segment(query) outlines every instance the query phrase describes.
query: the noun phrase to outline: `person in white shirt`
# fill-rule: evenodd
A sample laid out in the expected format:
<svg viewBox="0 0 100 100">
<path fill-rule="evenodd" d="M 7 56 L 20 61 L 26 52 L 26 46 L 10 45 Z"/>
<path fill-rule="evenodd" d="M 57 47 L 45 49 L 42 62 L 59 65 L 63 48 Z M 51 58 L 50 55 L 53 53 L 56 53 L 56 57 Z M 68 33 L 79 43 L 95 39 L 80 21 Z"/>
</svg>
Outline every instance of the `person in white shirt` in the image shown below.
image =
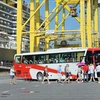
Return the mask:
<svg viewBox="0 0 100 100">
<path fill-rule="evenodd" d="M 100 62 L 99 64 L 96 68 L 98 80 L 98 83 L 100 83 Z"/>
<path fill-rule="evenodd" d="M 57 69 L 58 75 L 57 83 L 62 83 L 61 80 L 62 76 L 62 72 L 61 74 L 62 70 L 61 65 L 59 65 Z"/>
<path fill-rule="evenodd" d="M 95 65 L 91 64 L 89 66 L 90 77 L 90 81 L 89 82 L 93 81 L 91 80 L 95 81 L 94 76 L 94 66 Z"/>
<path fill-rule="evenodd" d="M 15 73 L 14 69 L 14 65 L 12 68 L 11 66 L 10 73 L 10 84 L 17 84 L 16 81 Z"/>
</svg>

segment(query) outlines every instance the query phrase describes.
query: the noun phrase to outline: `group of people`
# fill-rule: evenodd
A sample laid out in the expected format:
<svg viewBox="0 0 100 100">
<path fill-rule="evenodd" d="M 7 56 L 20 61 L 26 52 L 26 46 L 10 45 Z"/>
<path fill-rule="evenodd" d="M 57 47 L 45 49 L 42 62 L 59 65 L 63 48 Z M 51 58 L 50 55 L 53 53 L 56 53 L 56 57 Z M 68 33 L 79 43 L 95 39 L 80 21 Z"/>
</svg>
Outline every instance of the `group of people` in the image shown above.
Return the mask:
<svg viewBox="0 0 100 100">
<path fill-rule="evenodd" d="M 65 71 L 65 78 L 64 82 L 68 81 L 68 83 L 70 83 L 70 79 L 71 73 L 69 69 L 69 64 L 66 64 L 64 71 Z M 43 74 L 43 82 L 42 82 L 44 85 L 44 81 L 47 80 L 48 84 L 50 84 L 48 76 L 49 76 L 48 71 L 48 66 L 45 66 L 45 68 Z M 62 83 L 61 78 L 62 80 L 62 69 L 60 64 L 57 69 L 58 79 L 57 78 L 57 83 Z"/>
<path fill-rule="evenodd" d="M 79 83 L 80 82 L 89 82 L 93 81 L 94 83 L 95 79 L 95 71 L 97 73 L 98 81 L 99 84 L 100 82 L 100 65 L 99 63 L 97 67 L 96 65 L 96 70 L 93 64 L 91 62 L 90 64 L 86 64 L 81 66 L 78 66 L 78 70 L 77 77 L 78 77 L 76 81 Z"/>
<path fill-rule="evenodd" d="M 99 84 L 100 82 L 100 65 L 99 63 L 97 67 L 96 65 L 96 69 L 95 69 L 93 64 L 85 64 L 81 66 L 78 66 L 77 73 L 77 77 L 76 81 L 77 83 L 88 82 L 95 81 L 95 70 L 96 70 L 98 81 Z M 66 64 L 65 68 L 64 69 L 64 74 L 62 71 L 61 65 L 58 66 L 57 71 L 58 76 L 57 83 L 62 83 L 61 78 L 62 80 L 62 74 L 66 75 L 65 76 L 65 78 L 64 82 L 68 81 L 66 82 L 70 83 L 71 81 L 70 80 L 71 72 L 69 68 L 69 64 Z M 46 66 L 44 70 L 44 72 L 43 76 L 44 74 L 43 81 L 43 83 L 42 81 L 43 84 L 46 79 L 49 85 L 50 82 L 49 81 L 48 75 L 49 77 L 48 70 L 48 66 Z"/>
<path fill-rule="evenodd" d="M 77 78 L 76 82 L 80 83 L 81 82 L 88 82 L 95 81 L 95 69 L 93 64 L 84 64 L 86 65 L 78 66 L 77 74 Z M 70 83 L 71 81 L 70 80 L 71 72 L 69 68 L 69 64 L 66 64 L 65 68 L 64 69 L 64 74 L 62 71 L 61 65 L 58 66 L 57 71 L 58 76 L 57 83 L 62 83 L 61 79 L 62 81 L 62 74 L 66 75 L 65 76 L 65 78 L 64 82 L 68 81 L 66 82 Z M 15 66 L 11 67 L 10 72 L 10 84 L 17 84 L 16 81 L 16 77 L 15 76 L 16 72 L 14 71 L 14 67 Z M 43 79 L 42 83 L 44 84 L 45 80 L 47 80 L 48 84 L 50 84 L 49 79 L 48 66 L 45 66 L 43 74 Z M 98 83 L 100 83 L 100 65 L 99 63 L 97 67 L 96 65 L 96 70 L 98 79 Z"/>
</svg>

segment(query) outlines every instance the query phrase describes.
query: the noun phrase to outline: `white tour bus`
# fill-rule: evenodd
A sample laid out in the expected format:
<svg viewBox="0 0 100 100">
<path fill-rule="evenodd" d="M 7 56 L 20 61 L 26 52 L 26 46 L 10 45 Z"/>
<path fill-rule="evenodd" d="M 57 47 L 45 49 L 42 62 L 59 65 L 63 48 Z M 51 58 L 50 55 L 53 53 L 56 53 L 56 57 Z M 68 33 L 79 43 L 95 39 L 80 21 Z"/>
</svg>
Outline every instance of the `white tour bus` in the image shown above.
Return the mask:
<svg viewBox="0 0 100 100">
<path fill-rule="evenodd" d="M 16 76 L 24 79 L 33 79 L 42 80 L 43 76 L 44 67 L 47 65 L 48 66 L 49 78 L 50 79 L 56 79 L 58 78 L 57 71 L 58 66 L 61 65 L 62 71 L 62 79 L 66 78 L 65 77 L 64 72 L 64 68 L 66 64 L 69 64 L 69 68 L 71 72 L 71 77 L 72 79 L 76 79 L 77 77 L 77 67 L 78 69 L 77 63 L 82 62 L 80 61 L 87 63 L 93 63 L 95 66 L 96 68 L 96 64 L 100 62 L 100 48 L 84 48 L 86 49 L 78 48 L 60 48 L 58 49 L 52 49 L 42 52 L 26 53 L 19 54 L 15 54 L 14 59 L 14 67 L 16 71 Z"/>
</svg>

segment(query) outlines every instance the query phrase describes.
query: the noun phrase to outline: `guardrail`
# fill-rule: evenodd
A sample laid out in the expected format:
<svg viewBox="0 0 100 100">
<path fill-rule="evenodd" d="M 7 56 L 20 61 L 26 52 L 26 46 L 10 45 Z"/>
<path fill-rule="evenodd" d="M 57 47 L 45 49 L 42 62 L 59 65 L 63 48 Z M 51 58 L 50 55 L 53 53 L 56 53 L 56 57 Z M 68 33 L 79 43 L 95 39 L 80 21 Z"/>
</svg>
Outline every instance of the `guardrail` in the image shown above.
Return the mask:
<svg viewBox="0 0 100 100">
<path fill-rule="evenodd" d="M 0 69 L 5 69 L 10 70 L 10 67 L 4 66 L 0 66 Z"/>
</svg>

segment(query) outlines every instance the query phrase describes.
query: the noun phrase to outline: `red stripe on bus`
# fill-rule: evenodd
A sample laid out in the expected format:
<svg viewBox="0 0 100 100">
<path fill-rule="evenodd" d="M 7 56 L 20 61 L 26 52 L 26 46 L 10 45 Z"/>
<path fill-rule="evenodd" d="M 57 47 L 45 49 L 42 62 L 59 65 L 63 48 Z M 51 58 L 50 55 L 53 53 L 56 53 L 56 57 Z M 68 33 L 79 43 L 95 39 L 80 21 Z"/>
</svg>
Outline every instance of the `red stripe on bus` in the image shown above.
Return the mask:
<svg viewBox="0 0 100 100">
<path fill-rule="evenodd" d="M 46 67 L 39 65 L 36 64 L 32 65 L 28 65 L 22 64 L 21 67 L 20 71 L 21 69 L 22 71 L 22 73 L 28 72 L 28 74 L 27 78 L 31 78 L 31 76 L 29 72 L 30 68 L 32 69 L 36 69 L 39 70 L 44 71 L 44 68 Z M 56 69 L 48 68 L 48 72 L 54 73 L 57 74 L 58 72 Z M 78 77 L 76 75 L 72 74 L 71 77 L 72 75 L 72 79 L 76 79 Z M 65 75 L 65 73 L 63 72 L 60 73 L 63 75 Z M 18 67 L 20 65 L 17 65 L 17 67 L 18 69 L 15 70 L 17 70 L 20 69 Z M 23 78 L 25 77 L 21 74 L 21 75 Z M 16 66 L 16 65 L 15 64 L 15 66 Z M 26 67 L 27 67 L 27 68 L 26 69 Z M 28 69 L 28 67 L 29 67 L 29 68 Z"/>
<path fill-rule="evenodd" d="M 44 71 L 44 67 L 39 65 L 35 65 L 31 67 L 34 69 L 37 69 L 43 71 Z M 50 68 L 48 68 L 48 72 L 55 73 L 57 74 L 59 72 L 57 70 Z M 73 74 L 71 75 L 72 77 L 72 79 L 77 79 L 77 76 Z M 65 75 L 65 73 L 63 72 L 60 73 L 63 75 Z"/>
</svg>

